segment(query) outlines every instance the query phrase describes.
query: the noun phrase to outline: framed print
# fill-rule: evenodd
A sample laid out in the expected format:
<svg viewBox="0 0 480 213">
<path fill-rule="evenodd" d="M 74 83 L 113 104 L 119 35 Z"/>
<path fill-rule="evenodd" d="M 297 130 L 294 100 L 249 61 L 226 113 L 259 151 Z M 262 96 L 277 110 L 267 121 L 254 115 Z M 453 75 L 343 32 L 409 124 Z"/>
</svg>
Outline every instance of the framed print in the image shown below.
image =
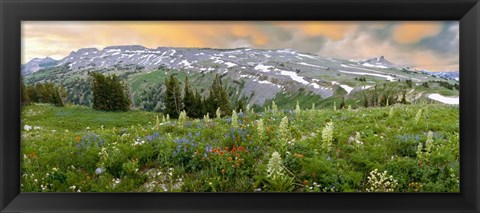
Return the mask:
<svg viewBox="0 0 480 213">
<path fill-rule="evenodd" d="M 478 131 L 479 34 L 480 7 L 477 1 L 335 1 L 179 1 L 14 1 L 3 0 L 1 4 L 2 17 L 1 44 L 1 194 L 1 212 L 70 211 L 129 211 L 133 212 L 152 211 L 197 212 L 207 211 L 366 212 L 409 212 L 414 211 L 479 212 L 479 150 Z"/>
</svg>

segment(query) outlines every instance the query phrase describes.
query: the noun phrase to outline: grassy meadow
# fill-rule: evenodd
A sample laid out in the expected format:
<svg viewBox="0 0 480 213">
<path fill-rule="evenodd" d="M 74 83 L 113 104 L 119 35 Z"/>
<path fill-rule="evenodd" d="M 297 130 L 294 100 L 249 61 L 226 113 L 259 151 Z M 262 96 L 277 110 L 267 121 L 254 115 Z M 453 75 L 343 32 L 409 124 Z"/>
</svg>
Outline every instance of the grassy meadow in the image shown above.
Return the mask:
<svg viewBox="0 0 480 213">
<path fill-rule="evenodd" d="M 230 117 L 218 118 L 214 115 L 200 119 L 170 119 L 159 113 L 140 111 L 116 112 L 104 112 L 81 106 L 56 107 L 48 104 L 32 104 L 22 108 L 21 159 L 21 191 L 26 192 L 459 192 L 459 107 L 439 104 L 398 105 L 384 107 L 349 109 L 306 109 L 278 110 L 274 108 L 260 112 L 236 112 Z"/>
</svg>

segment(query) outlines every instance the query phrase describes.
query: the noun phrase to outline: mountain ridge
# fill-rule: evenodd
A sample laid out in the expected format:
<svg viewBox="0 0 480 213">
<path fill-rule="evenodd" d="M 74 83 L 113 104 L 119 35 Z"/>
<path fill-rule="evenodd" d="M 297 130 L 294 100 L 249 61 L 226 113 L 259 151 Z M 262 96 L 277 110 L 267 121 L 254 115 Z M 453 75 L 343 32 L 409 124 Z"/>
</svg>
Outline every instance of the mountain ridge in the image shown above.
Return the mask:
<svg viewBox="0 0 480 213">
<path fill-rule="evenodd" d="M 59 60 L 48 59 L 31 61 L 22 67 L 22 74 L 32 82 L 51 77 L 46 77 L 40 74 L 52 70 L 57 70 L 55 75 L 60 79 L 75 78 L 86 75 L 86 71 L 96 71 L 126 75 L 129 79 L 139 75 L 149 75 L 153 72 L 161 76 L 167 75 L 168 70 L 175 70 L 181 73 L 200 76 L 219 74 L 223 78 L 229 79 L 228 85 L 235 81 L 240 86 L 235 93 L 239 98 L 249 97 L 249 104 L 263 105 L 266 101 L 271 100 L 278 96 L 291 96 L 295 94 L 314 95 L 322 99 L 344 96 L 353 97 L 359 92 L 368 90 L 379 84 L 386 82 L 398 82 L 411 80 L 417 84 L 435 80 L 443 77 L 415 71 L 408 71 L 392 63 L 382 56 L 357 62 L 300 52 L 290 49 L 262 49 L 244 48 L 226 49 L 204 48 L 184 48 L 160 47 L 153 49 L 137 45 L 108 46 L 100 50 L 96 48 L 82 48 L 72 52 L 67 56 Z M 134 85 L 144 85 L 140 81 Z"/>
</svg>

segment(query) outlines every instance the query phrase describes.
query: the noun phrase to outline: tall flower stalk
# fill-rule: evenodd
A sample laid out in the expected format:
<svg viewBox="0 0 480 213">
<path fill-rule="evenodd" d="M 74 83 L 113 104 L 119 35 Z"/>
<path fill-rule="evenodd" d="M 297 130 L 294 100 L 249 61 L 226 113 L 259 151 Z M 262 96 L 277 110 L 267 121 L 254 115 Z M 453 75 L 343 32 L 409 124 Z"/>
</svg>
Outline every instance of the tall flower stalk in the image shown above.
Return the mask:
<svg viewBox="0 0 480 213">
<path fill-rule="evenodd" d="M 285 168 L 284 167 L 282 163 L 282 159 L 280 154 L 278 152 L 274 152 L 269 160 L 267 167 L 267 173 L 266 180 L 267 182 L 266 187 L 269 191 L 284 192 L 292 191 L 294 188 L 293 182 L 294 184 L 293 178 L 284 173 Z"/>
<path fill-rule="evenodd" d="M 331 150 L 333 139 L 334 129 L 334 125 L 332 121 L 328 123 L 327 123 L 323 129 L 322 132 L 322 148 L 328 152 L 332 151 Z"/>
<path fill-rule="evenodd" d="M 416 114 L 415 119 L 415 123 L 416 125 L 419 121 L 422 115 L 422 109 L 419 109 L 417 113 Z"/>
<path fill-rule="evenodd" d="M 233 110 L 232 113 L 232 118 L 231 116 L 232 122 L 232 126 L 233 128 L 237 128 L 238 126 L 238 118 L 237 114 L 235 110 Z"/>
</svg>

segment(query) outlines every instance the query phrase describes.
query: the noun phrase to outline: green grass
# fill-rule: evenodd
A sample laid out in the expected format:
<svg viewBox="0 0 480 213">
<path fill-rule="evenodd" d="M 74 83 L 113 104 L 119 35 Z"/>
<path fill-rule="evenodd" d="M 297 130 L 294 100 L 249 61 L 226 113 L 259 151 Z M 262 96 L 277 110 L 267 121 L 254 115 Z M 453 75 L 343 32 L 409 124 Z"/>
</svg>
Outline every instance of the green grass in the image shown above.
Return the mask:
<svg viewBox="0 0 480 213">
<path fill-rule="evenodd" d="M 79 190 L 83 192 L 159 192 L 170 191 L 231 192 L 276 191 L 309 192 L 365 192 L 373 187 L 374 191 L 386 191 L 389 187 L 396 192 L 459 192 L 459 107 L 437 104 L 420 104 L 415 105 L 398 105 L 380 108 L 364 108 L 335 111 L 331 108 L 315 110 L 302 110 L 299 114 L 294 111 L 238 114 L 237 127 L 232 126 L 231 118 L 212 119 L 208 121 L 187 119 L 184 123 L 174 120 L 163 122 L 160 114 L 140 111 L 120 112 L 104 112 L 77 106 L 56 107 L 48 105 L 30 105 L 23 108 L 22 115 L 21 167 L 22 177 L 22 192 L 70 192 Z M 368 178 L 375 169 L 381 172 L 386 171 L 398 184 L 394 187 L 369 182 Z M 271 157 L 273 152 L 279 152 L 283 171 L 277 172 L 278 179 L 272 179 L 266 170 L 271 167 Z M 263 134 L 259 129 L 258 122 L 261 118 L 264 123 Z M 307 104 L 308 97 L 298 96 L 300 102 Z M 333 126 L 330 134 L 325 128 L 330 121 Z M 432 143 L 428 142 L 428 132 L 432 132 Z M 329 133 L 332 140 L 324 140 Z M 424 150 L 418 151 L 419 144 L 423 146 Z M 288 123 L 281 125 L 281 121 L 286 119 Z"/>
<path fill-rule="evenodd" d="M 85 106 L 78 106 L 56 107 L 45 104 L 36 104 L 27 107 L 22 110 L 22 122 L 30 125 L 41 126 L 54 130 L 84 131 L 87 126 L 93 129 L 97 129 L 102 127 L 106 128 L 121 127 L 129 127 L 133 125 L 145 125 L 152 121 L 152 117 L 161 116 L 161 114 L 157 113 L 142 111 L 116 112 L 111 112 L 97 111 Z"/>
</svg>

